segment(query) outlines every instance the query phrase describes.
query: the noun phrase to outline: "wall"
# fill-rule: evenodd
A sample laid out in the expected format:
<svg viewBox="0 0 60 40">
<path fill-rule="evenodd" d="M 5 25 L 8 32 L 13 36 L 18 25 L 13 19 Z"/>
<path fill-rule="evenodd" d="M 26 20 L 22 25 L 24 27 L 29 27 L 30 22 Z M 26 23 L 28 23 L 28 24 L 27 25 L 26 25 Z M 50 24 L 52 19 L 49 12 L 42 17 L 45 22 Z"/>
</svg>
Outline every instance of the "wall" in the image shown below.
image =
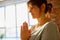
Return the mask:
<svg viewBox="0 0 60 40">
<path fill-rule="evenodd" d="M 53 5 L 53 13 L 58 14 L 60 15 L 60 0 L 48 0 L 49 3 L 50 1 Z"/>
</svg>

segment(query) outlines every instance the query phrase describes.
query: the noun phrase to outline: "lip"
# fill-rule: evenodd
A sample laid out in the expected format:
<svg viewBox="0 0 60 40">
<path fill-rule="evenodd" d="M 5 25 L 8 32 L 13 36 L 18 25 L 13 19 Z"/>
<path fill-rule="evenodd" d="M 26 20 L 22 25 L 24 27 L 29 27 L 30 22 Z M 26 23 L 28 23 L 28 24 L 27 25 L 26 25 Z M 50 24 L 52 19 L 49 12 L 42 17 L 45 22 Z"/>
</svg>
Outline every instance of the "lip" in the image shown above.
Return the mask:
<svg viewBox="0 0 60 40">
<path fill-rule="evenodd" d="M 34 15 L 32 12 L 31 15 Z"/>
</svg>

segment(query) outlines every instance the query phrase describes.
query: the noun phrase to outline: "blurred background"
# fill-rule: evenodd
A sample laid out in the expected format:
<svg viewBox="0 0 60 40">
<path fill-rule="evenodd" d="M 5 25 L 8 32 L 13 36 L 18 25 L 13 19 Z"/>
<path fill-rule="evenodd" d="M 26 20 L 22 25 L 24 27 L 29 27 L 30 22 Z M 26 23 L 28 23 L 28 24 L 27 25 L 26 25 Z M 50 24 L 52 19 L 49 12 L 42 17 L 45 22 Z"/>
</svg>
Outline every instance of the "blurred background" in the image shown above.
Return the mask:
<svg viewBox="0 0 60 40">
<path fill-rule="evenodd" d="M 37 23 L 37 20 L 32 18 L 31 14 L 29 14 L 27 7 L 27 1 L 29 0 L 0 0 L 0 40 L 20 40 L 20 27 L 25 20 L 28 24 L 29 28 L 33 25 Z M 53 7 L 53 12 L 52 13 L 56 15 L 58 15 L 54 18 L 58 17 L 57 20 L 60 20 L 60 0 L 46 0 L 49 2 L 47 3 L 52 3 Z M 57 21 L 56 21 L 57 23 L 59 22 Z M 59 23 L 60 25 L 60 22 Z"/>
</svg>

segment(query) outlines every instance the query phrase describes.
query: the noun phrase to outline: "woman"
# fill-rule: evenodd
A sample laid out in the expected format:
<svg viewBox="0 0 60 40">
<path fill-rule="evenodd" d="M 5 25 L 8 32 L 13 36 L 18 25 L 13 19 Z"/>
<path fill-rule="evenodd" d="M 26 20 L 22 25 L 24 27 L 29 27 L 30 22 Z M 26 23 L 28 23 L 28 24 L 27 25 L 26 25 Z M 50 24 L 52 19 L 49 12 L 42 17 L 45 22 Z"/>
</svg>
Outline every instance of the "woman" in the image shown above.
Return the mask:
<svg viewBox="0 0 60 40">
<path fill-rule="evenodd" d="M 59 35 L 58 31 L 57 26 L 54 22 L 51 21 L 49 17 L 46 16 L 47 12 L 47 1 L 45 0 L 29 0 L 28 3 L 29 12 L 31 12 L 32 17 L 36 19 L 37 19 L 38 23 L 39 24 L 37 24 L 29 30 L 28 29 L 28 23 L 24 22 L 22 26 L 21 27 L 21 40 L 59 40 Z"/>
</svg>

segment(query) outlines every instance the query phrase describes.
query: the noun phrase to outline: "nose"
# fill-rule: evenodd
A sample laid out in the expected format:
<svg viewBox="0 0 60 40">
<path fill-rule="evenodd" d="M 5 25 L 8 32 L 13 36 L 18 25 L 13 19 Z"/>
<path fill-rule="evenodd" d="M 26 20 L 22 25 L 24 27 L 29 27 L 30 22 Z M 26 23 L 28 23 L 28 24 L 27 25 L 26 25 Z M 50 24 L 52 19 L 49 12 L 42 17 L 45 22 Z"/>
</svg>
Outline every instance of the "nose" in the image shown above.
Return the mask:
<svg viewBox="0 0 60 40">
<path fill-rule="evenodd" d="M 27 11 L 32 12 L 32 10 L 30 9 Z"/>
</svg>

